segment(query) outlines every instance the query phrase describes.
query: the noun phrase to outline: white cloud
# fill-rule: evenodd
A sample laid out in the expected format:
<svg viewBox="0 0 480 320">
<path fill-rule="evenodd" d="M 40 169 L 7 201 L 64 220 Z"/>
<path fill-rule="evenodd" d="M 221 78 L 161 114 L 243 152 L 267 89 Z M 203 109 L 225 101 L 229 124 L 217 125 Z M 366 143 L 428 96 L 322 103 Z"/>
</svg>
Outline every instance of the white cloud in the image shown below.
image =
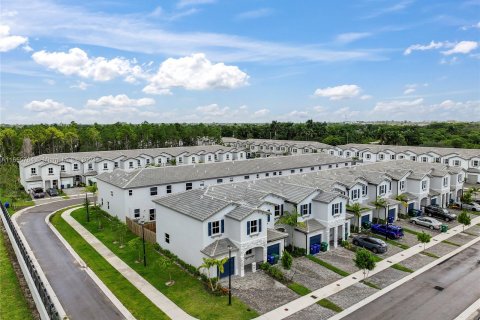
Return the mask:
<svg viewBox="0 0 480 320">
<path fill-rule="evenodd" d="M 428 83 L 425 83 L 421 84 L 409 84 L 405 85 L 405 88 L 403 94 L 405 95 L 409 95 L 415 92 L 416 92 L 417 89 L 421 87 L 428 87 L 429 85 Z"/>
<path fill-rule="evenodd" d="M 53 86 L 54 85 L 56 84 L 56 81 L 52 79 L 44 79 L 43 81 L 49 85 Z"/>
<path fill-rule="evenodd" d="M 48 52 L 43 50 L 34 53 L 32 57 L 35 62 L 50 69 L 55 70 L 65 75 L 76 75 L 81 77 L 98 81 L 108 81 L 118 77 L 124 77 L 125 81 L 130 82 L 135 82 L 137 78 L 142 78 L 144 75 L 141 67 L 136 65 L 136 61 L 132 61 L 119 57 L 109 60 L 103 57 L 90 58 L 85 51 L 79 48 L 73 48 L 66 52 Z"/>
<path fill-rule="evenodd" d="M 422 98 L 411 100 L 401 100 L 381 101 L 376 104 L 372 112 L 388 113 L 397 114 L 403 114 L 412 112 L 416 110 L 423 105 L 424 99 Z"/>
<path fill-rule="evenodd" d="M 369 100 L 373 98 L 371 95 L 363 95 L 359 98 L 362 100 Z"/>
<path fill-rule="evenodd" d="M 90 86 L 90 84 L 88 84 L 82 81 L 78 81 L 80 82 L 76 82 L 78 83 L 69 87 L 72 88 L 76 88 L 83 91 L 87 89 L 88 86 Z"/>
<path fill-rule="evenodd" d="M 268 109 L 261 109 L 256 111 L 255 111 L 253 115 L 255 116 L 253 117 L 263 117 L 270 113 L 270 110 Z"/>
<path fill-rule="evenodd" d="M 415 92 L 416 90 L 417 89 L 413 87 L 409 87 L 405 89 L 403 93 L 404 95 L 408 95 Z"/>
<path fill-rule="evenodd" d="M 365 38 L 370 37 L 372 34 L 368 32 L 350 32 L 352 33 L 347 33 L 339 34 L 336 38 L 335 40 L 337 43 L 346 44 Z"/>
<path fill-rule="evenodd" d="M 177 7 L 180 8 L 191 6 L 194 6 L 207 4 L 211 4 L 216 2 L 216 0 L 181 0 L 177 3 Z"/>
<path fill-rule="evenodd" d="M 404 10 L 414 2 L 414 0 L 404 0 L 399 2 L 388 7 L 382 8 L 379 9 L 364 17 L 366 19 L 374 18 L 380 16 L 387 14 L 403 11 Z"/>
<path fill-rule="evenodd" d="M 290 112 L 285 116 L 288 118 L 302 118 L 304 119 L 309 117 L 309 115 L 307 111 L 302 111 L 294 110 Z"/>
<path fill-rule="evenodd" d="M 480 22 L 477 23 L 472 25 L 468 25 L 464 26 L 461 28 L 462 30 L 475 29 L 480 29 Z"/>
<path fill-rule="evenodd" d="M 435 49 L 443 48 L 448 44 L 445 42 L 438 42 L 432 41 L 427 45 L 425 45 L 417 44 L 409 46 L 404 52 L 404 55 L 409 55 L 414 51 L 423 51 Z"/>
<path fill-rule="evenodd" d="M 231 89 L 247 85 L 248 75 L 236 66 L 228 66 L 223 63 L 212 64 L 202 53 L 198 53 L 189 56 L 176 59 L 170 58 L 164 61 L 161 65 L 157 73 L 149 79 L 150 83 L 143 89 L 144 92 L 152 94 L 165 94 L 170 88 L 181 87 L 190 90 L 201 90 L 217 88 L 224 88 Z"/>
<path fill-rule="evenodd" d="M 314 95 L 316 96 L 329 98 L 331 100 L 338 100 L 356 97 L 360 94 L 361 88 L 357 85 L 339 85 L 341 86 L 322 88 L 324 89 L 316 89 Z"/>
<path fill-rule="evenodd" d="M 56 112 L 64 110 L 67 108 L 63 103 L 58 102 L 51 99 L 47 99 L 43 101 L 39 101 L 35 100 L 25 105 L 25 109 L 35 112 Z"/>
<path fill-rule="evenodd" d="M 272 14 L 273 12 L 273 10 L 269 8 L 262 8 L 258 9 L 244 12 L 241 13 L 236 16 L 237 19 L 242 20 L 251 19 L 255 19 L 268 16 Z"/>
<path fill-rule="evenodd" d="M 226 115 L 229 111 L 230 109 L 229 107 L 225 107 L 221 108 L 218 104 L 209 104 L 211 105 L 201 106 L 197 107 L 196 110 L 202 114 L 206 115 L 207 116 L 217 116 L 222 117 Z"/>
<path fill-rule="evenodd" d="M 87 107 L 112 107 L 120 109 L 130 107 L 140 107 L 151 106 L 155 104 L 155 100 L 150 98 L 131 99 L 131 98 L 124 94 L 114 96 L 112 95 L 107 96 L 103 96 L 96 100 L 92 99 L 89 99 L 86 104 Z"/>
<path fill-rule="evenodd" d="M 451 49 L 446 51 L 441 52 L 445 55 L 460 54 L 467 54 L 474 50 L 478 47 L 478 43 L 474 41 L 462 41 L 458 43 Z"/>
<path fill-rule="evenodd" d="M 25 37 L 13 35 L 10 35 L 10 27 L 6 25 L 0 25 L 0 52 L 6 52 L 14 49 L 21 45 L 26 44 L 29 38 Z"/>
</svg>

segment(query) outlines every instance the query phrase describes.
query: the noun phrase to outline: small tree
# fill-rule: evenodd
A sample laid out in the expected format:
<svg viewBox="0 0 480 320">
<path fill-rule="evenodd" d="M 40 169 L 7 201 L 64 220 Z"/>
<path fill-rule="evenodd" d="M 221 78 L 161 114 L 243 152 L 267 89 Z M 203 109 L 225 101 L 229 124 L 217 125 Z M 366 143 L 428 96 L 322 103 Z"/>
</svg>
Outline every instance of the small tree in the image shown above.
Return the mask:
<svg viewBox="0 0 480 320">
<path fill-rule="evenodd" d="M 86 215 L 87 221 L 88 222 L 90 221 L 89 210 L 90 202 L 88 198 L 89 197 L 85 197 L 84 206 L 86 211 Z"/>
<path fill-rule="evenodd" d="M 220 277 L 220 274 L 224 272 L 224 266 L 227 261 L 228 261 L 228 257 L 221 259 L 207 258 L 203 258 L 203 263 L 202 265 L 198 267 L 198 270 L 204 269 L 206 271 L 209 283 L 210 288 L 213 292 L 217 290 L 218 288 L 218 281 Z M 216 267 L 218 271 L 217 274 L 215 278 L 212 277 L 211 274 L 212 269 L 215 269 Z"/>
<path fill-rule="evenodd" d="M 460 199 L 461 203 L 461 207 L 463 208 L 463 204 L 465 203 L 470 204 L 473 200 L 473 191 L 470 189 L 463 193 Z"/>
<path fill-rule="evenodd" d="M 96 206 L 96 196 L 98 189 L 97 185 L 96 183 L 92 183 L 94 184 L 85 187 L 85 190 L 88 194 L 88 192 L 92 193 L 92 194 L 94 198 L 94 206 Z"/>
<path fill-rule="evenodd" d="M 290 270 L 291 266 L 292 266 L 293 260 L 292 256 L 288 251 L 284 250 L 282 254 L 282 259 L 281 257 L 282 263 L 282 265 L 285 269 Z"/>
<path fill-rule="evenodd" d="M 377 197 L 375 201 L 371 203 L 375 206 L 377 213 L 378 218 L 380 218 L 380 214 L 379 211 L 381 208 L 385 208 L 387 207 L 387 203 L 385 199 L 381 197 Z M 385 217 L 387 220 L 386 214 Z M 385 222 L 387 222 L 386 220 Z"/>
<path fill-rule="evenodd" d="M 300 220 L 298 219 L 302 216 L 298 214 L 296 210 L 293 210 L 291 213 L 287 212 L 277 220 L 276 224 L 288 225 L 290 227 L 291 237 L 291 249 L 293 253 L 294 247 L 294 233 L 295 233 L 294 229 L 297 227 L 301 227 L 305 226 L 305 222 L 298 221 Z"/>
<path fill-rule="evenodd" d="M 140 262 L 142 259 L 142 241 L 140 238 L 136 237 L 135 237 L 128 242 L 128 247 L 137 252 L 138 256 L 137 255 L 138 259 L 137 258 L 136 262 Z"/>
<path fill-rule="evenodd" d="M 346 208 L 349 211 L 353 213 L 356 218 L 356 228 L 357 232 L 360 232 L 361 228 L 361 214 L 364 210 L 365 211 L 369 209 L 362 207 L 359 203 L 355 203 L 351 205 L 347 205 Z"/>
<path fill-rule="evenodd" d="M 171 276 L 171 272 L 170 268 L 172 264 L 172 260 L 162 255 L 160 255 L 158 260 L 156 262 L 157 266 L 161 269 L 166 271 L 168 270 L 169 277 L 169 281 L 165 284 L 168 286 L 172 286 L 175 282 L 172 280 Z"/>
<path fill-rule="evenodd" d="M 404 194 L 398 194 L 395 198 L 395 200 L 399 201 L 404 208 L 405 208 L 406 214 L 408 214 L 407 207 L 408 209 L 408 199 L 406 195 Z"/>
<path fill-rule="evenodd" d="M 465 210 L 464 210 L 459 214 L 458 218 L 458 222 L 460 222 L 463 226 L 463 232 L 465 228 L 465 226 L 471 225 L 471 218 L 467 211 Z"/>
<path fill-rule="evenodd" d="M 120 244 L 120 248 L 123 248 L 125 245 L 125 239 L 128 231 L 128 227 L 123 223 L 120 222 L 118 227 L 117 230 L 116 234 L 118 238 L 118 240 Z"/>
<path fill-rule="evenodd" d="M 354 260 L 356 267 L 363 271 L 364 276 L 364 280 L 368 275 L 368 272 L 374 269 L 376 265 L 375 259 L 373 254 L 369 251 L 363 248 L 356 251 L 356 256 Z"/>
<path fill-rule="evenodd" d="M 431 235 L 424 232 L 417 234 L 417 240 L 422 243 L 423 243 L 424 247 L 424 251 L 425 250 L 426 244 L 430 242 L 431 240 Z"/>
</svg>

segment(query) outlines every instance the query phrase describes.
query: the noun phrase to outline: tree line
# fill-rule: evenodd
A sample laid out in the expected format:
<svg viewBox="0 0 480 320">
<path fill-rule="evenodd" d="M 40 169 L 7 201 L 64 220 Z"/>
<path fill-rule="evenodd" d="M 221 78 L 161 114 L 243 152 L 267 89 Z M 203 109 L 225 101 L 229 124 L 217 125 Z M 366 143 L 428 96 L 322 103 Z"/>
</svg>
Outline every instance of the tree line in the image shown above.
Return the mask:
<svg viewBox="0 0 480 320">
<path fill-rule="evenodd" d="M 377 142 L 382 144 L 470 148 L 480 148 L 480 123 L 432 123 L 427 125 L 403 124 L 396 123 L 390 124 L 337 123 L 317 122 L 310 120 L 303 123 L 283 122 L 274 121 L 270 123 L 256 124 L 161 124 L 144 122 L 140 124 L 119 123 L 111 124 L 96 124 L 86 125 L 73 122 L 69 124 L 5 125 L 0 125 L 0 153 L 1 157 L 28 156 L 48 153 L 130 149 L 197 145 L 199 139 L 206 138 L 217 143 L 221 143 L 221 137 L 235 137 L 241 139 L 249 138 L 316 141 L 332 145 L 351 143 L 364 143 Z"/>
</svg>

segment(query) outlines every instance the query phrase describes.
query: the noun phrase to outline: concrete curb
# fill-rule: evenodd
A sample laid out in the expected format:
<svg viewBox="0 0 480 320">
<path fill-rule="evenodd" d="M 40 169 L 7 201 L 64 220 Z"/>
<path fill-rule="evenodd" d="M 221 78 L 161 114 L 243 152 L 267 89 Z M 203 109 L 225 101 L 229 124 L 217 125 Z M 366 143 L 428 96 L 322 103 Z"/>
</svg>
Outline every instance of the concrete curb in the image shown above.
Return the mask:
<svg viewBox="0 0 480 320">
<path fill-rule="evenodd" d="M 73 210 L 63 212 L 62 217 L 72 228 L 76 230 L 83 239 L 88 243 L 109 263 L 119 272 L 148 299 L 168 316 L 173 319 L 196 319 L 187 313 L 152 285 L 116 255 L 106 246 L 70 215 Z"/>
<path fill-rule="evenodd" d="M 453 320 L 470 320 L 479 319 L 474 317 L 476 316 L 480 316 L 480 299 L 474 302 L 474 303 L 458 316 Z"/>
<path fill-rule="evenodd" d="M 396 282 L 377 292 L 363 300 L 339 313 L 329 318 L 329 320 L 338 320 L 350 314 L 371 302 L 380 297 L 384 295 L 421 274 L 436 266 L 445 261 L 456 255 L 469 247 L 480 241 L 480 237 L 477 237 L 466 244 L 439 258 L 426 265 L 412 273 L 404 277 Z M 480 306 L 480 300 L 477 301 L 479 308 Z"/>
<path fill-rule="evenodd" d="M 69 319 L 55 292 L 51 286 L 44 272 L 30 247 L 19 226 L 16 220 L 20 217 L 23 213 L 32 208 L 37 207 L 37 205 L 20 210 L 10 217 L 14 226 L 17 230 L 18 234 L 22 241 L 27 251 L 30 256 L 39 276 L 41 279 L 61 319 Z"/>
<path fill-rule="evenodd" d="M 359 282 L 363 279 L 363 272 L 359 271 L 311 292 L 310 294 L 300 297 L 262 315 L 255 319 L 268 320 L 274 320 L 283 319 L 296 313 L 314 304 L 320 300 L 326 298 L 347 288 Z M 393 265 L 409 258 L 423 251 L 423 244 L 418 244 L 400 252 L 392 256 L 377 263 L 375 269 L 370 272 L 370 276 L 385 270 Z M 442 233 L 432 238 L 432 241 L 424 247 L 429 248 L 462 232 L 463 228 L 461 224 L 447 231 L 447 233 Z M 467 229 L 480 222 L 480 215 L 472 220 L 471 225 L 464 228 Z"/>
<path fill-rule="evenodd" d="M 134 320 L 136 319 L 128 310 L 118 299 L 110 290 L 98 277 L 87 265 L 83 260 L 74 250 L 66 240 L 50 222 L 50 217 L 59 211 L 65 208 L 54 211 L 45 218 L 46 223 L 52 231 L 59 239 L 70 253 L 77 261 L 79 264 L 102 291 L 106 296 L 115 306 L 122 314 L 127 320 Z M 80 206 L 76 206 L 66 211 L 71 212 Z"/>
</svg>

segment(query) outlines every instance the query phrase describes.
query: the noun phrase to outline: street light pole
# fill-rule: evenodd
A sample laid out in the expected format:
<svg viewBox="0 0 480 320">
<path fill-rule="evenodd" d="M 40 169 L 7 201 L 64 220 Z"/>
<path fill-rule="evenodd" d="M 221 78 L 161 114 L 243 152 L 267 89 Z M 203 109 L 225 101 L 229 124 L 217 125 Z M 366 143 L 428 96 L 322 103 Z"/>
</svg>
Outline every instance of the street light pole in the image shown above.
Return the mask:
<svg viewBox="0 0 480 320">
<path fill-rule="evenodd" d="M 87 218 L 87 222 L 90 222 L 89 211 L 89 207 L 88 196 L 86 192 L 85 194 L 85 198 L 86 210 Z"/>
<path fill-rule="evenodd" d="M 232 272 L 231 267 L 232 269 L 231 262 L 231 251 L 232 247 L 230 246 L 228 246 L 229 254 L 229 258 L 228 262 L 229 266 L 229 288 L 228 293 L 229 291 L 229 296 L 228 305 L 231 305 L 231 274 Z"/>
<path fill-rule="evenodd" d="M 385 208 L 385 221 L 386 225 L 385 234 L 385 240 L 388 240 L 387 232 L 388 228 L 388 219 L 387 212 L 389 208 L 389 207 L 388 203 L 387 206 Z"/>
</svg>

